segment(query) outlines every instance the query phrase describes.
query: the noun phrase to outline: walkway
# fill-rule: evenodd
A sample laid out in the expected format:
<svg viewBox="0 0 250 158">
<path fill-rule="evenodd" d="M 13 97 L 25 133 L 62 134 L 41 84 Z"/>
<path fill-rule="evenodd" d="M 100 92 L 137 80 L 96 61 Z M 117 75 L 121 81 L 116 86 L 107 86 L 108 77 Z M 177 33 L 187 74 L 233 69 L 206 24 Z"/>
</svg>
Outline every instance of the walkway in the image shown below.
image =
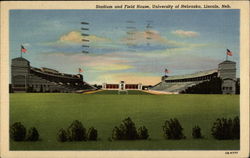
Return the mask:
<svg viewBox="0 0 250 158">
<path fill-rule="evenodd" d="M 101 89 L 99 90 L 97 90 L 89 91 L 82 94 L 91 94 L 99 92 L 104 90 Z"/>
<path fill-rule="evenodd" d="M 149 90 L 143 90 L 143 92 L 144 92 L 152 94 L 159 95 L 172 94 L 179 94 L 176 92 L 167 92 L 163 91 Z"/>
</svg>

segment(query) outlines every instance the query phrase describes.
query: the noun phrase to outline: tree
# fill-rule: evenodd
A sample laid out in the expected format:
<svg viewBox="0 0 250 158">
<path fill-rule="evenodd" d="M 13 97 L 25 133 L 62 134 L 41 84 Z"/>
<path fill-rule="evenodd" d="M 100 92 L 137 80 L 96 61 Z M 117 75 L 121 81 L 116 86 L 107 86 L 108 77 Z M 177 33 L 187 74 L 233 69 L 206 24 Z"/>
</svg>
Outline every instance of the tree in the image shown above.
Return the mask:
<svg viewBox="0 0 250 158">
<path fill-rule="evenodd" d="M 98 134 L 97 130 L 93 127 L 89 128 L 87 135 L 87 139 L 91 141 L 94 141 L 92 140 L 96 141 L 98 136 Z"/>
<path fill-rule="evenodd" d="M 238 116 L 236 116 L 233 120 L 232 134 L 234 139 L 239 139 L 240 137 L 240 120 Z"/>
<path fill-rule="evenodd" d="M 240 129 L 239 118 L 238 116 L 233 119 L 233 121 L 230 117 L 229 119 L 224 118 L 220 118 L 216 119 L 216 120 L 213 125 L 211 129 L 212 135 L 215 139 L 223 140 L 230 139 L 239 139 L 240 137 Z"/>
<path fill-rule="evenodd" d="M 195 126 L 194 128 L 193 126 L 192 132 L 192 136 L 194 139 L 198 139 L 203 138 L 202 134 L 201 133 L 201 128 L 199 126 Z"/>
<path fill-rule="evenodd" d="M 182 132 L 183 130 L 182 126 L 181 125 L 178 120 L 179 119 L 173 118 L 175 119 L 166 120 L 163 126 L 164 135 L 166 139 L 185 139 L 185 137 Z"/>
<path fill-rule="evenodd" d="M 189 87 L 185 90 L 180 93 L 200 94 L 222 94 L 222 88 L 221 90 L 222 81 L 219 77 L 215 77 L 211 79 L 212 80 L 202 82 L 198 84 L 191 87 Z"/>
<path fill-rule="evenodd" d="M 67 133 L 64 129 L 60 129 L 58 133 L 57 134 L 57 140 L 61 142 L 66 142 L 68 139 Z"/>
<path fill-rule="evenodd" d="M 36 128 L 35 127 L 31 127 L 33 128 L 30 128 L 28 132 L 27 139 L 29 141 L 37 141 L 39 138 L 39 134 Z"/>
<path fill-rule="evenodd" d="M 70 126 L 69 126 L 67 130 L 68 136 L 69 141 L 86 141 L 87 137 L 86 136 L 86 130 L 80 121 L 76 120 L 75 121 L 74 120 Z"/>
<path fill-rule="evenodd" d="M 139 128 L 138 131 L 138 138 L 141 139 L 148 139 L 149 136 L 147 128 L 144 126 L 143 126 Z"/>
<path fill-rule="evenodd" d="M 117 140 L 135 140 L 139 138 L 138 135 L 135 124 L 131 119 L 129 116 L 128 118 L 124 119 L 118 128 L 116 125 L 112 132 L 112 139 Z"/>
<path fill-rule="evenodd" d="M 26 132 L 26 128 L 24 127 L 25 126 L 20 123 L 22 122 L 17 122 L 13 124 L 10 128 L 10 137 L 15 141 L 21 141 L 25 140 Z"/>
</svg>

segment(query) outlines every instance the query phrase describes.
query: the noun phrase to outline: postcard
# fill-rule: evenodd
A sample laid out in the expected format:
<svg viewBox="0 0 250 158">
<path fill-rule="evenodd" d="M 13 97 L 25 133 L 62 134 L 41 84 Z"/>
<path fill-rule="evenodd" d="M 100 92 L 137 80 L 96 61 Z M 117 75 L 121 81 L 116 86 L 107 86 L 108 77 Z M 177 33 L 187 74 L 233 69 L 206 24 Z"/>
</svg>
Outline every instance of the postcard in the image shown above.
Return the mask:
<svg viewBox="0 0 250 158">
<path fill-rule="evenodd" d="M 249 152 L 249 1 L 111 1 L 40 1 L 34 2 L 30 1 L 8 2 L 1 2 L 1 139 L 1 157 L 7 158 L 34 157 L 148 157 L 249 157 Z"/>
</svg>

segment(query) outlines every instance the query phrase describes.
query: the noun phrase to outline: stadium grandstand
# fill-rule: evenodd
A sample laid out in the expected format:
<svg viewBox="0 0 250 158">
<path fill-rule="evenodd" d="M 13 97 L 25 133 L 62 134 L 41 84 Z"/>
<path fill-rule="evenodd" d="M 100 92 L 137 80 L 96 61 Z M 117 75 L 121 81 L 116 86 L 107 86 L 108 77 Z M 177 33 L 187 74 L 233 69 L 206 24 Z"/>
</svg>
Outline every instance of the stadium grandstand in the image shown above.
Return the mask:
<svg viewBox="0 0 250 158">
<path fill-rule="evenodd" d="M 44 68 L 38 68 L 30 66 L 30 62 L 26 59 L 21 57 L 16 58 L 12 59 L 11 68 L 11 84 L 10 88 L 12 92 L 64 92 L 64 93 L 81 91 L 86 90 L 92 90 L 96 89 L 96 88 L 88 84 L 87 82 L 83 81 L 83 76 L 80 74 L 71 74 L 61 73 L 58 71 L 53 69 L 42 67 Z"/>
<path fill-rule="evenodd" d="M 162 91 L 176 93 L 205 93 L 214 94 L 214 93 L 218 94 L 222 93 L 223 94 L 236 94 L 239 84 L 239 80 L 236 79 L 236 63 L 232 61 L 226 60 L 224 61 L 218 65 L 218 69 L 203 71 L 191 74 L 174 76 L 166 76 L 168 75 L 163 76 L 161 82 L 149 89 L 151 90 Z"/>
</svg>

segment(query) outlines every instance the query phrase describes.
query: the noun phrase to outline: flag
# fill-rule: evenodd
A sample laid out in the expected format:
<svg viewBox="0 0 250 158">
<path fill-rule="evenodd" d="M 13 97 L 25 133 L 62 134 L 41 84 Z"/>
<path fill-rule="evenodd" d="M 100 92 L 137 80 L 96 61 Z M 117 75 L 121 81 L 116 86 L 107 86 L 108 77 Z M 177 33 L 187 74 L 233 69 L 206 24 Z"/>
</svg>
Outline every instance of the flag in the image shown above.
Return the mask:
<svg viewBox="0 0 250 158">
<path fill-rule="evenodd" d="M 22 46 L 24 45 L 21 45 L 21 51 L 22 53 L 26 53 L 27 51 L 27 49 Z"/>
<path fill-rule="evenodd" d="M 83 71 L 80 67 L 79 69 L 79 73 L 83 72 Z"/>
<path fill-rule="evenodd" d="M 167 69 L 165 69 L 165 73 L 169 73 L 169 70 Z"/>
<path fill-rule="evenodd" d="M 227 56 L 232 56 L 233 54 L 228 48 L 226 54 L 227 52 Z"/>
</svg>

